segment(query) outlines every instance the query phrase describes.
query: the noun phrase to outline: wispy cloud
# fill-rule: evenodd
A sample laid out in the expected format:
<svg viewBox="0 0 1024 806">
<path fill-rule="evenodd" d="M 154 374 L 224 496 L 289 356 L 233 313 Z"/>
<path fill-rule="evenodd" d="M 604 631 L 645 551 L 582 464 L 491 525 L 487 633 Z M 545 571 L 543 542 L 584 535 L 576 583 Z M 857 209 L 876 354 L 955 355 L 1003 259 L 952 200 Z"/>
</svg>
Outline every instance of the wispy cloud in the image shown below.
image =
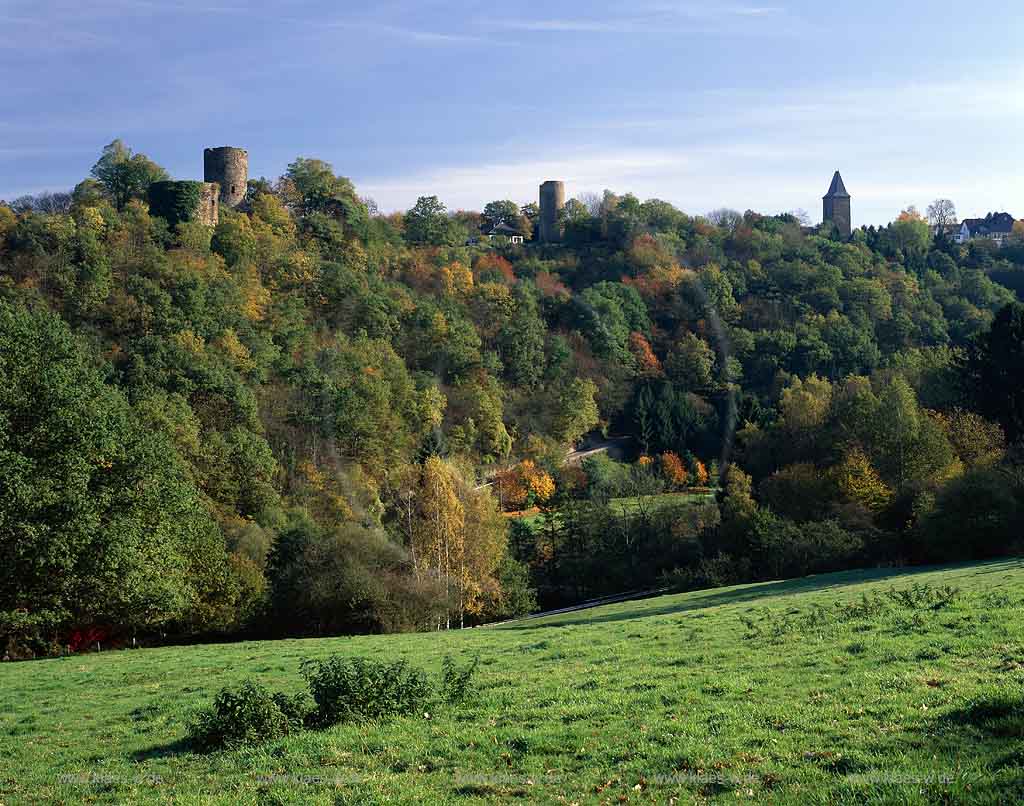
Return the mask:
<svg viewBox="0 0 1024 806">
<path fill-rule="evenodd" d="M 120 47 L 124 42 L 113 29 L 115 25 L 123 27 L 127 17 L 143 17 L 148 20 L 155 16 L 180 15 L 218 15 L 253 14 L 246 6 L 200 0 L 91 0 L 88 4 L 66 0 L 35 0 L 28 2 L 13 0 L 4 15 L 0 16 L 0 53 L 51 54 Z"/>
<path fill-rule="evenodd" d="M 637 149 L 623 149 L 570 154 L 558 159 L 532 157 L 526 152 L 518 159 L 502 159 L 470 165 L 439 167 L 404 177 L 381 179 L 363 177 L 359 188 L 373 196 L 385 207 L 394 208 L 405 206 L 407 200 L 430 193 L 444 192 L 446 202 L 454 207 L 476 205 L 480 193 L 485 188 L 497 198 L 505 194 L 512 198 L 531 198 L 541 181 L 552 178 L 562 179 L 579 190 L 606 186 L 610 176 L 625 181 L 689 164 L 691 157 L 668 151 Z"/>
<path fill-rule="evenodd" d="M 8 159 L 10 160 L 41 156 L 52 157 L 56 155 L 73 155 L 93 153 L 94 149 L 89 149 L 77 147 L 49 146 L 27 146 L 25 147 L 8 147 L 0 148 L 0 161 Z"/>
<path fill-rule="evenodd" d="M 886 223 L 909 203 L 922 207 L 937 197 L 952 197 L 964 212 L 1011 207 L 1020 196 L 1013 177 L 993 168 L 979 169 L 969 177 L 935 175 L 894 180 L 891 167 L 858 160 L 834 165 L 835 154 L 827 147 L 764 148 L 754 142 L 720 147 L 670 150 L 610 149 L 570 155 L 562 159 L 504 159 L 468 165 L 441 167 L 400 178 L 354 177 L 360 192 L 373 197 L 384 210 L 408 209 L 419 195 L 437 195 L 452 209 L 480 209 L 489 199 L 508 198 L 523 202 L 536 200 L 538 185 L 547 178 L 565 180 L 569 196 L 608 188 L 646 198 L 664 198 L 693 215 L 723 206 L 772 213 L 802 208 L 820 216 L 820 201 L 834 167 L 841 167 L 854 198 L 854 218 L 859 223 Z"/>
<path fill-rule="evenodd" d="M 780 193 L 778 175 L 769 178 L 765 169 L 766 162 L 791 168 L 801 154 L 800 148 L 766 147 L 753 142 L 700 148 L 683 146 L 672 149 L 613 147 L 566 150 L 560 158 L 537 158 L 538 150 L 510 154 L 504 149 L 498 159 L 471 164 L 440 166 L 405 177 L 390 178 L 354 177 L 360 190 L 375 198 L 383 209 L 405 209 L 419 196 L 437 194 L 452 208 L 476 209 L 493 197 L 527 201 L 536 198 L 538 185 L 549 178 L 565 181 L 570 195 L 610 188 L 619 192 L 633 192 L 642 198 L 661 197 L 679 204 L 682 208 L 701 213 L 718 206 L 745 204 L 772 211 L 777 204 L 789 203 L 785 209 L 806 204 L 821 192 L 813 179 Z M 756 165 L 761 167 L 761 174 L 750 174 Z"/>
<path fill-rule="evenodd" d="M 741 32 L 752 32 L 759 21 L 766 21 L 784 14 L 786 10 L 777 6 L 764 6 L 705 4 L 644 4 L 633 5 L 629 14 L 607 14 L 582 17 L 560 17 L 544 19 L 510 19 L 480 22 L 481 26 L 492 26 L 507 30 L 541 33 L 650 34 L 655 35 L 688 33 Z"/>
<path fill-rule="evenodd" d="M 739 8 L 730 9 L 726 12 L 742 16 L 764 16 L 781 13 L 782 9 L 778 7 L 737 7 Z"/>
<path fill-rule="evenodd" d="M 612 119 L 602 128 L 600 113 L 593 121 L 577 120 L 543 139 L 495 148 L 496 158 L 471 164 L 443 165 L 400 178 L 360 177 L 361 186 L 386 209 L 408 208 L 418 195 L 438 194 L 452 207 L 476 208 L 491 198 L 533 199 L 539 182 L 551 178 L 566 180 L 570 194 L 606 188 L 666 199 L 694 214 L 722 206 L 773 212 L 801 208 L 816 211 L 833 170 L 840 167 L 855 198 L 854 213 L 857 222 L 885 223 L 911 202 L 922 208 L 936 197 L 951 197 L 967 212 L 1024 205 L 1014 172 L 1005 170 L 1002 141 L 1024 126 L 1024 100 L 1000 98 L 998 86 L 988 93 L 978 88 L 985 85 L 969 76 L 961 80 L 825 91 L 820 87 L 755 94 L 744 90 L 705 92 L 697 114 Z M 650 108 L 689 108 L 679 98 L 651 97 Z M 968 161 L 954 159 L 965 134 L 977 144 Z M 1018 79 L 1012 70 L 1006 74 L 1011 83 Z M 561 154 L 558 158 L 538 157 L 544 154 Z"/>
<path fill-rule="evenodd" d="M 426 30 L 386 24 L 352 21 L 334 21 L 318 26 L 327 29 L 343 29 L 395 38 L 414 43 L 429 45 L 468 44 L 502 44 L 502 42 L 483 36 L 450 32 Z"/>
<path fill-rule="evenodd" d="M 203 13 L 254 13 L 247 5 L 218 2 L 214 0 L 92 0 L 88 3 L 82 3 L 75 0 L 13 0 L 9 7 L 13 9 L 21 9 L 19 16 L 48 20 L 52 23 L 69 20 L 97 19 L 136 13 L 184 14 Z"/>
<path fill-rule="evenodd" d="M 113 45 L 116 41 L 109 36 L 70 26 L 65 27 L 49 25 L 44 21 L 21 18 L 0 21 L 0 53 L 16 53 L 53 54 L 63 52 L 95 49 Z"/>
</svg>

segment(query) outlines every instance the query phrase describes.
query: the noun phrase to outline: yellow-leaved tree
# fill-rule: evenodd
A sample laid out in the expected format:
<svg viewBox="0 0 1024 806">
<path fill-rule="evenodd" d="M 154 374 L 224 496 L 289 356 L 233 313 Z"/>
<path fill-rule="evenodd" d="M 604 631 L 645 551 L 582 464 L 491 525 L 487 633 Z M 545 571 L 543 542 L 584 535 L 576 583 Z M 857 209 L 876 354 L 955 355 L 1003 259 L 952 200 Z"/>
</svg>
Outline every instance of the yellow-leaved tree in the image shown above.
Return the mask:
<svg viewBox="0 0 1024 806">
<path fill-rule="evenodd" d="M 457 489 L 458 479 L 453 467 L 438 456 L 432 456 L 426 460 L 422 469 L 411 551 L 417 575 L 434 575 L 444 586 L 448 599 L 452 599 L 453 589 L 458 583 L 456 571 L 463 562 L 463 540 L 465 533 L 465 511 Z M 449 606 L 446 626 L 450 627 L 451 611 Z"/>
<path fill-rule="evenodd" d="M 462 627 L 467 613 L 472 615 L 481 613 L 488 602 L 500 601 L 501 592 L 495 573 L 506 551 L 508 526 L 487 489 L 476 489 L 464 479 L 455 465 L 437 456 L 430 456 L 422 467 L 411 524 L 411 551 L 417 576 L 432 575 L 444 586 L 449 603 L 444 624 L 439 623 L 433 626 L 450 628 L 454 616 Z"/>
<path fill-rule="evenodd" d="M 495 575 L 507 549 L 507 519 L 501 514 L 491 493 L 486 489 L 476 490 L 464 483 L 460 488 L 463 498 L 465 535 L 463 541 L 463 563 L 460 569 L 460 626 L 464 614 L 479 615 L 489 603 L 500 604 L 502 592 Z"/>
<path fill-rule="evenodd" d="M 873 513 L 881 512 L 892 500 L 892 493 L 872 464 L 870 459 L 860 447 L 856 446 L 848 451 L 840 464 L 832 470 L 838 488 L 846 498 L 860 504 Z"/>
</svg>

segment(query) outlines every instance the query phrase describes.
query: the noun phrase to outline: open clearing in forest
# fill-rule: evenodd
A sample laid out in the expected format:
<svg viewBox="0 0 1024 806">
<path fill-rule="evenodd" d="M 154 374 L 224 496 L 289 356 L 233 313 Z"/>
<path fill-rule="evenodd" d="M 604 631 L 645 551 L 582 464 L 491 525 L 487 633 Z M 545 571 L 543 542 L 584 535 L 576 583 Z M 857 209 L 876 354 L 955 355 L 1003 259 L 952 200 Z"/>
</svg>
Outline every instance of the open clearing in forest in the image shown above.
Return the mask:
<svg viewBox="0 0 1024 806">
<path fill-rule="evenodd" d="M 1010 560 L 938 569 L 858 571 L 666 596 L 490 627 L 446 633 L 256 642 L 121 651 L 0 665 L 0 803 L 125 802 L 342 804 L 519 802 L 648 803 L 743 800 L 757 802 L 1024 802 L 1024 560 Z M 406 659 L 436 674 L 446 653 L 462 663 L 480 655 L 474 693 L 464 705 L 425 715 L 300 733 L 259 747 L 202 755 L 183 744 L 187 714 L 209 703 L 221 687 L 253 677 L 276 689 L 300 691 L 299 661 L 336 653 Z"/>
<path fill-rule="evenodd" d="M 715 502 L 716 491 L 712 489 L 701 489 L 689 491 L 664 493 L 611 499 L 608 504 L 617 516 L 637 514 L 643 511 L 651 515 L 656 511 L 670 507 L 696 506 Z M 535 507 L 526 511 L 505 513 L 511 519 L 518 520 L 528 525 L 533 529 L 540 525 L 541 519 L 540 509 Z"/>
</svg>

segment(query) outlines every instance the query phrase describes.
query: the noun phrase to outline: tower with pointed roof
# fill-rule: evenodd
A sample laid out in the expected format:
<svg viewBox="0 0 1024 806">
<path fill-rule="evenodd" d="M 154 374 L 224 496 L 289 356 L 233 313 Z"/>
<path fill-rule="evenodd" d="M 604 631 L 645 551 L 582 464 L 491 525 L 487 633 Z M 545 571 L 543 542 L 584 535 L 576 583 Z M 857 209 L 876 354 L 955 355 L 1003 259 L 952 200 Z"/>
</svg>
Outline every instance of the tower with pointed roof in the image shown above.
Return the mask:
<svg viewBox="0 0 1024 806">
<path fill-rule="evenodd" d="M 843 238 L 849 238 L 852 233 L 851 198 L 845 187 L 843 180 L 839 171 L 837 170 L 827 193 L 823 198 L 823 220 L 827 223 L 832 222 Z"/>
</svg>

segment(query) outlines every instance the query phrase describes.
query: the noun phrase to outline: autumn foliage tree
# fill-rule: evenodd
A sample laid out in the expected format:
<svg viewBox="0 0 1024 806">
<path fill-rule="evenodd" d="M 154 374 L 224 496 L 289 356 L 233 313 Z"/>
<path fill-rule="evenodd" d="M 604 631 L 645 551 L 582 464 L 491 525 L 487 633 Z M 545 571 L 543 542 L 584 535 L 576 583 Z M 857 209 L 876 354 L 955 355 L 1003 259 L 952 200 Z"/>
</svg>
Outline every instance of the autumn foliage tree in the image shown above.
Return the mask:
<svg viewBox="0 0 1024 806">
<path fill-rule="evenodd" d="M 73 193 L 40 194 L 0 206 L 0 453 L 0 560 L 10 567 L 1 610 L 21 621 L 59 610 L 51 638 L 75 623 L 106 621 L 120 632 L 256 627 L 295 632 L 426 628 L 501 613 L 502 585 L 542 588 L 548 600 L 650 585 L 674 563 L 705 583 L 825 569 L 839 562 L 889 562 L 910 531 L 923 535 L 916 560 L 953 539 L 951 514 L 960 506 L 985 546 L 955 546 L 957 557 L 1004 551 L 1017 524 L 1017 469 L 1023 416 L 1024 314 L 1012 303 L 1024 256 L 1022 242 L 953 244 L 912 209 L 887 226 L 862 228 L 845 244 L 806 230 L 796 216 L 727 212 L 709 219 L 691 217 L 664 201 L 608 192 L 565 205 L 562 243 L 509 246 L 476 237 L 483 224 L 536 222 L 537 207 L 507 200 L 451 215 L 437 197 L 424 195 L 409 211 L 385 215 L 322 159 L 299 157 L 277 180 L 251 180 L 243 206 L 222 210 L 215 229 L 195 221 L 170 223 L 147 209 L 146 187 L 165 174 L 150 160 L 115 140 Z M 714 513 L 617 516 L 608 500 L 661 489 L 718 484 L 711 461 L 731 441 L 722 530 Z M 506 521 L 476 488 L 507 464 L 490 491 L 505 507 L 542 507 L 544 539 L 535 544 L 513 518 L 513 553 L 499 558 Z M 561 466 L 569 449 L 599 427 L 617 451 L 648 456 L 643 464 L 589 456 L 582 477 Z M 864 533 L 873 555 L 851 551 Z M 740 517 L 730 510 L 742 498 L 751 505 Z"/>
<path fill-rule="evenodd" d="M 663 375 L 663 370 L 660 361 L 654 353 L 647 339 L 640 333 L 634 331 L 630 336 L 630 350 L 637 364 L 637 374 L 644 378 L 656 378 Z"/>
<path fill-rule="evenodd" d="M 438 456 L 432 456 L 424 463 L 417 500 L 416 522 L 411 547 L 413 558 L 418 574 L 434 576 L 444 587 L 448 603 L 452 603 L 459 584 L 458 571 L 463 559 L 465 530 L 465 509 L 458 495 L 456 474 L 451 466 Z M 450 610 L 444 626 L 451 627 Z"/>
<path fill-rule="evenodd" d="M 833 476 L 840 492 L 845 498 L 862 506 L 871 512 L 877 514 L 886 508 L 892 500 L 893 494 L 874 467 L 868 455 L 859 446 L 855 446 L 846 453 L 841 463 L 834 468 Z"/>
<path fill-rule="evenodd" d="M 666 480 L 673 488 L 678 489 L 682 488 L 686 486 L 689 475 L 683 462 L 677 454 L 670 451 L 661 454 L 660 459 L 661 471 Z"/>
<path fill-rule="evenodd" d="M 517 465 L 501 472 L 496 477 L 496 483 L 503 506 L 508 511 L 523 510 L 548 501 L 555 494 L 555 483 L 552 477 L 531 459 L 524 459 Z"/>
<path fill-rule="evenodd" d="M 449 608 L 442 626 L 451 627 L 454 618 L 461 627 L 467 614 L 478 615 L 483 611 L 486 601 L 500 601 L 500 586 L 493 576 L 505 553 L 506 525 L 489 492 L 476 490 L 464 482 L 455 466 L 437 456 L 430 456 L 423 465 L 416 495 L 410 546 L 418 574 L 432 577 L 444 586 Z"/>
</svg>

